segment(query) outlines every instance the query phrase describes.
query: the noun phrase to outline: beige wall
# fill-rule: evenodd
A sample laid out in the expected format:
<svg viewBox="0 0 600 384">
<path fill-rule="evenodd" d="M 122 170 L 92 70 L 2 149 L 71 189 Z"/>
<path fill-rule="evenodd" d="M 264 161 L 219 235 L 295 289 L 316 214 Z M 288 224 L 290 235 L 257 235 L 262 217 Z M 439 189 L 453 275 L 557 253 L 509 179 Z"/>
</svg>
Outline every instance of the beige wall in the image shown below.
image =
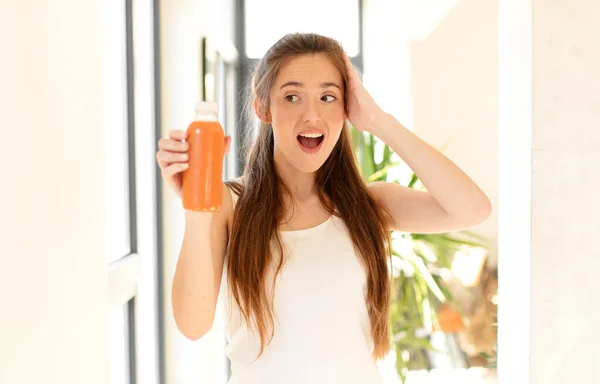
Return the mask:
<svg viewBox="0 0 600 384">
<path fill-rule="evenodd" d="M 44 5 L 38 2 L 1 2 L 0 31 L 6 38 L 0 40 L 0 49 L 4 54 L 0 66 L 3 148 L 0 152 L 5 182 L 1 191 L 2 211 L 2 245 L 0 276 L 0 289 L 3 308 L 0 318 L 0 383 L 108 383 L 106 219 L 103 83 L 103 1 L 80 2 L 61 0 Z M 161 15 L 163 130 L 184 129 L 193 116 L 193 108 L 200 92 L 200 38 L 204 35 L 220 33 L 231 38 L 233 25 L 220 25 L 218 21 L 233 10 L 223 2 L 187 1 L 161 2 Z M 223 336 L 217 320 L 215 330 L 198 342 L 189 342 L 178 333 L 173 322 L 170 303 L 170 286 L 183 229 L 179 201 L 165 188 L 164 210 L 166 238 L 165 247 L 165 313 L 167 344 L 167 380 L 176 383 L 219 382 L 223 376 Z"/>
<path fill-rule="evenodd" d="M 533 103 L 532 156 L 531 287 L 531 384 L 584 383 L 600 383 L 600 333 L 598 329 L 600 310 L 596 304 L 600 291 L 597 272 L 600 268 L 600 198 L 600 77 L 600 2 L 593 0 L 559 1 L 549 2 L 533 0 Z"/>
<path fill-rule="evenodd" d="M 107 264 L 105 250 L 105 169 L 103 123 L 103 22 L 102 1 L 61 0 L 52 2 L 13 1 L 0 4 L 0 49 L 2 56 L 0 63 L 0 106 L 2 117 L 2 148 L 0 152 L 2 167 L 1 215 L 2 219 L 0 265 L 0 383 L 54 383 L 69 384 L 92 383 L 104 384 L 108 382 L 107 313 Z"/>
<path fill-rule="evenodd" d="M 496 254 L 498 207 L 497 181 L 498 89 L 497 52 L 498 48 L 497 19 L 497 0 L 463 0 L 454 7 L 434 30 L 425 39 L 412 42 L 410 52 L 410 71 L 413 130 L 421 137 L 439 149 L 475 180 L 491 199 L 493 206 L 492 214 L 484 223 L 472 229 L 491 239 L 490 264 L 495 266 L 497 258 Z"/>
<path fill-rule="evenodd" d="M 428 142 L 442 151 L 480 185 L 490 198 L 493 205 L 492 216 L 472 230 L 490 239 L 489 265 L 493 267 L 497 264 L 498 185 L 497 180 L 498 89 L 497 54 L 497 0 L 428 1 L 428 6 L 415 1 L 399 2 L 392 0 L 367 0 L 365 4 L 365 45 L 364 50 L 365 84 L 379 105 Z"/>
<path fill-rule="evenodd" d="M 539 1 L 506 0 L 499 3 L 500 52 L 499 57 L 500 99 L 500 189 L 501 207 L 499 225 L 500 292 L 499 297 L 499 382 L 520 382 L 537 384 L 600 383 L 599 321 L 600 311 L 595 303 L 600 292 L 597 276 L 599 266 L 600 242 L 598 238 L 600 204 L 598 199 L 600 152 L 600 57 L 598 47 L 600 3 L 585 0 L 545 2 Z M 523 182 L 517 189 L 506 182 L 516 177 Z"/>
</svg>

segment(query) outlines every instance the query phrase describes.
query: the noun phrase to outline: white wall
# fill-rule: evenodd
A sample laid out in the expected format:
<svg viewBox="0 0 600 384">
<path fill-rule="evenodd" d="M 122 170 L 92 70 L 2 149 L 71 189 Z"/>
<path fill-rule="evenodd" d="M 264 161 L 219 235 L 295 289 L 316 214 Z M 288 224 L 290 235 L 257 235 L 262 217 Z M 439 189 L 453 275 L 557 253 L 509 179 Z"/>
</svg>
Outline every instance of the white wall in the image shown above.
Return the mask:
<svg viewBox="0 0 600 384">
<path fill-rule="evenodd" d="M 600 321 L 600 308 L 595 304 L 600 294 L 597 272 L 600 268 L 600 198 L 600 75 L 600 2 L 593 0 L 565 0 L 550 2 L 533 0 L 532 60 L 533 86 L 531 200 L 531 384 L 560 383 L 600 383 L 600 333 L 597 328 Z"/>
<path fill-rule="evenodd" d="M 105 248 L 105 171 L 103 120 L 103 22 L 102 1 L 61 0 L 52 2 L 14 1 L 0 4 L 0 49 L 2 56 L 0 67 L 2 134 L 1 162 L 2 166 L 1 213 L 2 218 L 0 266 L 0 383 L 53 383 L 68 384 L 91 383 L 105 384 L 108 380 L 108 357 L 106 324 L 107 268 Z"/>
<path fill-rule="evenodd" d="M 531 161 L 532 107 L 532 10 L 530 1 L 514 0 L 504 0 L 498 3 L 498 25 L 499 29 L 498 52 L 498 124 L 499 128 L 498 143 L 499 208 L 498 219 L 498 273 L 500 278 L 498 292 L 498 379 L 500 383 L 530 383 L 531 288 L 531 196 L 532 184 Z"/>
<path fill-rule="evenodd" d="M 428 0 L 426 4 L 419 1 L 367 0 L 365 4 L 365 84 L 378 103 L 406 126 L 429 143 L 440 150 L 466 172 L 486 192 L 493 204 L 492 216 L 472 230 L 490 239 L 489 265 L 495 266 L 496 262 L 498 200 L 497 195 L 497 118 L 497 48 L 497 0 L 470 0 L 454 1 Z"/>
<path fill-rule="evenodd" d="M 492 215 L 484 222 L 473 230 L 491 239 L 489 262 L 493 267 L 497 262 L 496 254 L 498 207 L 497 157 L 498 113 L 498 65 L 497 0 L 462 0 L 456 5 L 433 31 L 425 39 L 412 42 L 410 52 L 411 82 L 414 132 L 439 149 L 466 172 L 487 194 L 493 205 Z"/>
<path fill-rule="evenodd" d="M 600 227 L 598 191 L 600 187 L 600 103 L 600 58 L 598 47 L 600 4 L 595 1 L 582 0 L 553 2 L 509 0 L 500 2 L 500 150 L 500 188 L 501 208 L 499 248 L 500 276 L 510 276 L 510 281 L 501 280 L 499 295 L 499 381 L 544 384 L 600 382 L 599 322 L 600 311 L 595 304 L 600 293 L 597 276 L 599 267 L 600 241 L 597 234 Z M 519 188 L 510 188 L 507 181 L 516 178 L 523 181 Z"/>
</svg>

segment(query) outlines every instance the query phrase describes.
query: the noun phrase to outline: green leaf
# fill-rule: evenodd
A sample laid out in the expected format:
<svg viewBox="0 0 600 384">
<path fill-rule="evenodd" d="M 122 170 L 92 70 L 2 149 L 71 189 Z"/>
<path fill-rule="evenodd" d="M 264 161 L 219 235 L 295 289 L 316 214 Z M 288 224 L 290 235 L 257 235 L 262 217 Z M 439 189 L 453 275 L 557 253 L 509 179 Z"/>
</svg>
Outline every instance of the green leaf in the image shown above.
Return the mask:
<svg viewBox="0 0 600 384">
<path fill-rule="evenodd" d="M 363 139 L 364 147 L 362 161 L 363 176 L 368 179 L 369 176 L 373 174 L 376 170 L 375 166 L 373 142 L 371 134 L 370 136 L 370 140 L 367 142 L 364 141 L 364 135 L 361 135 Z"/>
<path fill-rule="evenodd" d="M 485 243 L 472 241 L 453 236 L 446 234 L 438 234 L 437 236 L 431 237 L 432 241 L 435 241 L 455 244 L 460 245 L 464 245 L 474 247 L 486 247 Z"/>
<path fill-rule="evenodd" d="M 413 174 L 407 186 L 407 187 L 412 188 L 413 188 L 415 184 L 418 180 L 418 177 L 413 172 Z"/>
<path fill-rule="evenodd" d="M 412 264 L 419 273 L 423 280 L 432 291 L 439 301 L 445 302 L 446 300 L 445 296 L 441 291 L 435 280 L 433 279 L 432 275 L 423 262 L 420 258 L 413 256 L 407 256 L 407 260 Z"/>
<path fill-rule="evenodd" d="M 446 298 L 448 302 L 453 302 L 454 298 L 452 294 L 446 285 L 441 276 L 437 275 L 432 275 L 433 278 L 436 282 L 439 288 L 442 292 Z"/>
<path fill-rule="evenodd" d="M 433 347 L 430 342 L 426 339 L 417 337 L 413 335 L 407 335 L 406 337 L 402 337 L 397 341 L 401 346 L 406 347 L 410 346 L 411 347 L 423 348 L 434 351 L 439 352 L 439 350 Z"/>
<path fill-rule="evenodd" d="M 390 163 L 384 166 L 380 169 L 376 171 L 367 178 L 368 182 L 383 181 L 387 180 L 386 179 L 387 174 L 389 170 L 399 164 L 397 163 L 399 162 L 393 162 L 395 163 Z"/>
<path fill-rule="evenodd" d="M 391 160 L 391 155 L 392 157 L 393 152 L 389 146 L 384 144 L 384 146 L 382 164 L 389 164 Z M 399 164 L 399 162 L 395 163 L 398 164 Z"/>
<path fill-rule="evenodd" d="M 431 321 L 438 321 L 435 309 L 441 302 L 454 301 L 446 281 L 436 273 L 443 268 L 451 270 L 450 262 L 456 252 L 462 247 L 487 247 L 488 240 L 480 236 L 466 231 L 456 233 L 432 234 L 394 233 L 393 256 L 395 261 L 403 262 L 403 267 L 394 275 L 392 301 L 390 309 L 390 325 L 394 341 L 396 356 L 396 368 L 399 377 L 403 383 L 410 369 L 427 369 L 425 350 L 429 349 L 434 350 L 428 340 L 416 336 L 419 330 L 428 327 Z M 365 182 L 385 181 L 394 182 L 403 185 L 405 181 L 391 180 L 389 172 L 402 164 L 402 159 L 397 160 L 392 149 L 373 135 L 358 130 L 350 125 L 351 138 L 354 148 L 356 164 Z M 406 187 L 424 189 L 418 177 L 413 172 Z M 379 163 L 375 158 L 375 153 L 382 148 L 383 154 Z M 458 311 L 462 314 L 460 306 L 456 305 Z"/>
<path fill-rule="evenodd" d="M 413 285 L 413 289 L 415 301 L 415 309 L 416 309 L 421 321 L 423 324 L 427 324 L 429 321 L 425 318 L 425 314 L 423 311 L 422 304 L 424 297 L 421 287 L 418 283 Z"/>
</svg>

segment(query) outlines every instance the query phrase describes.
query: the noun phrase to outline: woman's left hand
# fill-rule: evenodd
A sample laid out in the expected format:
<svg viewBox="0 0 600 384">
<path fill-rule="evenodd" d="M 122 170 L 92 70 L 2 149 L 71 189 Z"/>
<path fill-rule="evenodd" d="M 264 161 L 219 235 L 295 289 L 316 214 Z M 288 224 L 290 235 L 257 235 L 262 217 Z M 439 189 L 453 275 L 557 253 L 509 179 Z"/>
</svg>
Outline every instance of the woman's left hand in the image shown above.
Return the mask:
<svg viewBox="0 0 600 384">
<path fill-rule="evenodd" d="M 346 86 L 346 111 L 347 117 L 350 122 L 356 129 L 374 134 L 373 129 L 373 122 L 377 116 L 383 112 L 365 88 L 359 78 L 357 73 L 352 64 L 347 54 L 344 51 L 344 59 L 346 66 L 348 79 Z"/>
</svg>

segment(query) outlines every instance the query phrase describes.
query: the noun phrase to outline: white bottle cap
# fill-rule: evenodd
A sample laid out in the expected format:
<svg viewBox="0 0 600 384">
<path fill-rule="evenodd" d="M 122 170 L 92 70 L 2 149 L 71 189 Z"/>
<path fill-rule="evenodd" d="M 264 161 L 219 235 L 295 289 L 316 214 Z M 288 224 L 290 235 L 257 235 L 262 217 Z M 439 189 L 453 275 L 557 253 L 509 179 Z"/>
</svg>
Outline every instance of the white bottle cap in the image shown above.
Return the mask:
<svg viewBox="0 0 600 384">
<path fill-rule="evenodd" d="M 201 101 L 196 103 L 195 110 L 196 114 L 205 115 L 218 115 L 218 104 L 214 102 Z"/>
</svg>

